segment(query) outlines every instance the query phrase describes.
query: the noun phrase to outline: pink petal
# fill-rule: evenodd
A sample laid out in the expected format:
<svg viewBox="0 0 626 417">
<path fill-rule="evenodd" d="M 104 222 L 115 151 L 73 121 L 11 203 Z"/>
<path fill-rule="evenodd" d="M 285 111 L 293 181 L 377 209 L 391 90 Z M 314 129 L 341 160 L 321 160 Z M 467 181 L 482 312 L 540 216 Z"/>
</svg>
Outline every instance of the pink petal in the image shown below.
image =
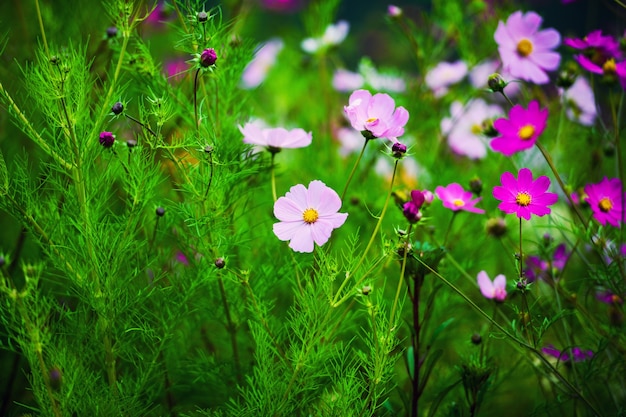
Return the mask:
<svg viewBox="0 0 626 417">
<path fill-rule="evenodd" d="M 328 216 L 320 217 L 320 220 L 323 220 L 332 224 L 333 228 L 337 228 L 343 225 L 348 217 L 348 213 L 335 213 L 335 214 Z"/>
<path fill-rule="evenodd" d="M 532 173 L 530 169 L 526 168 L 523 168 L 519 170 L 518 176 L 518 180 L 519 190 L 523 190 L 526 191 L 530 189 L 531 189 L 533 180 Z"/>
<path fill-rule="evenodd" d="M 535 34 L 533 38 L 533 44 L 536 45 L 536 49 L 543 49 L 543 50 L 556 48 L 560 44 L 561 38 L 560 34 L 557 30 L 553 29 L 545 29 Z"/>
<path fill-rule="evenodd" d="M 528 190 L 532 197 L 538 196 L 546 192 L 550 184 L 550 179 L 546 176 L 541 176 L 535 180 L 531 185 Z"/>
<path fill-rule="evenodd" d="M 311 225 L 311 235 L 313 239 L 318 246 L 324 245 L 329 239 L 331 235 L 333 229 L 333 225 L 325 220 L 320 219 Z"/>
<path fill-rule="evenodd" d="M 536 51 L 529 56 L 529 59 L 539 67 L 545 70 L 550 71 L 556 70 L 560 64 L 561 58 L 560 54 L 550 51 Z"/>
<path fill-rule="evenodd" d="M 308 253 L 313 252 L 314 246 L 314 241 L 312 235 L 312 230 L 311 225 L 305 224 L 292 238 L 289 245 L 290 248 L 297 252 L 304 252 Z"/>
<path fill-rule="evenodd" d="M 378 93 L 373 96 L 370 102 L 368 112 L 368 116 L 372 117 L 376 117 L 380 119 L 385 120 L 390 119 L 394 111 L 395 107 L 395 103 L 393 99 L 388 95 L 383 93 Z"/>
<path fill-rule="evenodd" d="M 480 290 L 483 296 L 490 299 L 494 297 L 494 287 L 486 272 L 487 271 L 480 271 L 477 276 L 477 282 Z"/>
<path fill-rule="evenodd" d="M 281 221 L 291 222 L 296 221 L 302 221 L 305 208 L 300 207 L 294 200 L 285 197 L 281 197 L 274 203 L 274 214 L 277 219 Z"/>
<path fill-rule="evenodd" d="M 307 231 L 306 230 L 307 224 L 303 222 L 281 222 L 273 224 L 273 233 L 277 236 L 279 240 L 285 241 L 293 239 L 297 234 L 301 234 Z"/>
<path fill-rule="evenodd" d="M 300 184 L 291 187 L 289 192 L 286 193 L 285 196 L 287 198 L 294 201 L 295 204 L 300 208 L 303 213 L 306 208 L 309 208 L 307 200 L 307 190 L 304 185 Z"/>
</svg>

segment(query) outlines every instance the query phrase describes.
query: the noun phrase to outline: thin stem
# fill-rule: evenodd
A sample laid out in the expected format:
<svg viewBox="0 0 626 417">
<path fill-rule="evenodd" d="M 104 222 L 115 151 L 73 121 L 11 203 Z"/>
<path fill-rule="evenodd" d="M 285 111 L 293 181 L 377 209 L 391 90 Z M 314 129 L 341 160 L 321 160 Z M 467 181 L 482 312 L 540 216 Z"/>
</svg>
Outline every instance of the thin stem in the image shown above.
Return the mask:
<svg viewBox="0 0 626 417">
<path fill-rule="evenodd" d="M 410 223 L 406 236 L 403 249 L 403 257 L 400 275 L 399 280 L 390 315 L 389 323 L 390 327 L 390 331 L 395 327 L 393 323 L 394 323 L 395 315 L 397 308 L 401 290 L 405 275 L 409 243 L 413 225 L 414 224 Z"/>
<path fill-rule="evenodd" d="M 50 58 L 50 54 L 47 41 L 43 23 L 42 16 L 39 3 L 39 0 L 35 0 L 35 3 L 38 20 L 39 25 L 46 54 L 47 57 Z"/>
<path fill-rule="evenodd" d="M 193 92 L 193 96 L 194 118 L 194 123 L 197 134 L 199 138 L 199 122 L 198 117 L 197 96 L 197 91 L 198 79 L 200 71 L 200 67 L 196 71 L 194 78 Z"/>
<path fill-rule="evenodd" d="M 363 264 L 380 228 L 390 201 L 399 160 L 396 159 L 388 193 L 381 213 L 377 223 L 368 243 L 362 255 L 353 271 L 356 273 Z M 345 301 L 349 297 L 351 293 L 346 294 L 343 298 L 339 299 L 341 294 L 351 277 L 351 274 L 348 273 L 338 290 L 332 302 L 333 307 L 336 307 Z M 364 275 L 355 285 L 356 288 L 362 283 L 366 276 Z"/>
<path fill-rule="evenodd" d="M 225 289 L 223 281 L 221 275 L 218 279 L 219 288 L 222 300 L 224 311 L 226 317 L 227 323 L 227 330 L 230 336 L 234 362 L 236 376 L 238 383 L 242 383 L 242 377 L 240 363 L 238 346 L 237 339 L 236 335 L 237 329 L 232 319 Z"/>
<path fill-rule="evenodd" d="M 148 126 L 142 122 L 132 116 L 129 115 L 125 113 L 125 117 L 141 126 L 143 128 L 147 130 L 152 136 L 156 138 L 157 136 L 155 132 Z"/>
<path fill-rule="evenodd" d="M 501 95 L 505 98 L 511 107 L 514 107 L 514 104 L 509 97 L 505 94 L 503 90 L 499 92 L 501 93 Z"/>
<path fill-rule="evenodd" d="M 271 152 L 270 150 L 271 156 L 271 163 L 270 167 L 271 181 L 271 185 L 273 200 L 274 202 L 277 201 L 276 183 L 275 176 L 275 156 L 276 152 Z"/>
<path fill-rule="evenodd" d="M 448 239 L 449 234 L 452 228 L 453 223 L 456 217 L 457 217 L 458 211 L 453 211 L 452 217 L 450 221 L 444 238 L 444 242 L 443 246 L 446 247 L 446 246 Z"/>
<path fill-rule="evenodd" d="M 358 165 L 364 154 L 366 146 L 370 140 L 371 139 L 365 138 L 365 141 L 361 151 L 352 169 L 341 196 L 342 203 L 343 201 L 347 191 L 350 183 L 356 171 Z"/>
</svg>

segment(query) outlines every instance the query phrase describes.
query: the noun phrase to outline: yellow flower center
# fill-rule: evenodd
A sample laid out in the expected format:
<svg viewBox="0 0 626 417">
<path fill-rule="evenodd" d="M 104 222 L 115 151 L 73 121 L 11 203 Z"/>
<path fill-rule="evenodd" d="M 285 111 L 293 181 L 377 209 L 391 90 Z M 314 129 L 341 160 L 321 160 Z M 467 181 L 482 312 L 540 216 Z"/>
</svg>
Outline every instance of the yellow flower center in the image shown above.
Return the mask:
<svg viewBox="0 0 626 417">
<path fill-rule="evenodd" d="M 526 57 L 530 55 L 532 53 L 533 49 L 533 45 L 530 40 L 526 39 L 521 39 L 523 40 L 520 40 L 517 46 L 517 53 L 522 57 Z"/>
<path fill-rule="evenodd" d="M 459 199 L 455 199 L 453 202 L 453 205 L 457 207 L 461 207 L 465 205 L 464 201 L 463 201 Z"/>
<path fill-rule="evenodd" d="M 613 207 L 613 205 L 611 201 L 608 197 L 604 197 L 599 201 L 598 206 L 599 207 L 601 211 L 606 213 L 610 211 Z"/>
<path fill-rule="evenodd" d="M 519 192 L 516 197 L 516 203 L 520 206 L 525 207 L 531 204 L 532 199 L 529 193 L 527 192 Z"/>
<path fill-rule="evenodd" d="M 379 119 L 375 117 L 370 117 L 372 118 L 368 118 L 366 121 L 366 123 L 373 123 Z"/>
<path fill-rule="evenodd" d="M 481 134 L 483 131 L 483 129 L 481 125 L 479 124 L 474 124 L 471 128 L 471 133 L 475 134 L 476 135 Z"/>
<path fill-rule="evenodd" d="M 318 220 L 319 216 L 318 212 L 315 209 L 311 208 L 307 208 L 303 213 L 303 219 L 306 223 L 310 224 L 314 223 Z"/>
<path fill-rule="evenodd" d="M 615 74 L 616 72 L 616 66 L 615 61 L 613 58 L 609 58 L 603 65 L 603 71 L 605 75 L 608 74 Z"/>
<path fill-rule="evenodd" d="M 519 138 L 523 140 L 527 140 L 531 138 L 535 132 L 535 128 L 534 126 L 529 124 L 524 126 L 519 130 L 518 134 Z"/>
</svg>

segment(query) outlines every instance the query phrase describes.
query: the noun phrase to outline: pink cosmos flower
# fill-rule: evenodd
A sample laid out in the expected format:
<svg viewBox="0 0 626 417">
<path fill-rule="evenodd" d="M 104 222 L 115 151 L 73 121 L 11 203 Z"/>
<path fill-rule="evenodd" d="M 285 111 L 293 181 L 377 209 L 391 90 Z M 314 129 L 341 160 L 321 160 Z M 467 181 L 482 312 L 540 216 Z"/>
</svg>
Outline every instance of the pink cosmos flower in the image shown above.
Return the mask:
<svg viewBox="0 0 626 417">
<path fill-rule="evenodd" d="M 266 128 L 263 122 L 257 121 L 247 123 L 244 127 L 239 126 L 239 129 L 244 136 L 244 143 L 267 147 L 271 151 L 276 152 L 283 148 L 299 148 L 308 146 L 312 141 L 312 133 L 299 128 L 288 130 L 284 128 Z"/>
<path fill-rule="evenodd" d="M 501 177 L 501 182 L 502 186 L 495 186 L 493 189 L 493 195 L 496 199 L 501 201 L 498 208 L 508 214 L 515 213 L 518 218 L 523 218 L 529 221 L 532 214 L 534 214 L 541 217 L 552 212 L 548 206 L 555 203 L 558 199 L 558 194 L 546 192 L 550 184 L 549 178 L 545 176 L 540 176 L 535 181 L 529 168 L 523 168 L 519 170 L 517 179 L 509 172 L 504 172 Z"/>
<path fill-rule="evenodd" d="M 483 134 L 485 123 L 504 113 L 500 106 L 488 104 L 483 99 L 475 99 L 464 106 L 458 101 L 453 102 L 451 106 L 451 117 L 442 119 L 440 126 L 444 136 L 447 136 L 448 143 L 453 152 L 457 154 L 469 157 L 471 159 L 483 159 L 487 154 L 487 148 L 485 138 Z"/>
<path fill-rule="evenodd" d="M 619 81 L 623 89 L 626 89 L 626 61 L 616 62 L 615 58 L 609 58 L 600 65 L 592 61 L 584 55 L 578 55 L 576 58 L 578 62 L 582 67 L 591 72 L 602 75 L 607 79 L 612 81 L 616 80 Z"/>
<path fill-rule="evenodd" d="M 560 361 L 565 362 L 570 361 L 570 355 L 565 351 L 560 351 L 550 344 L 541 349 L 543 353 L 556 358 Z M 593 357 L 593 352 L 590 350 L 583 350 L 579 347 L 572 347 L 571 351 L 574 362 L 578 362 L 583 361 L 589 359 Z"/>
<path fill-rule="evenodd" d="M 497 302 L 503 302 L 506 298 L 507 294 L 506 289 L 506 277 L 501 274 L 497 275 L 492 282 L 484 269 L 483 271 L 479 272 L 477 276 L 477 282 L 482 295 L 486 298 L 495 300 Z"/>
<path fill-rule="evenodd" d="M 396 108 L 394 100 L 388 95 L 383 93 L 379 93 L 372 96 L 370 92 L 366 90 L 356 90 L 351 95 L 349 99 L 349 105 L 344 107 L 344 111 L 353 128 L 366 133 L 369 139 L 386 137 L 392 140 L 400 136 L 404 133 L 404 127 L 408 120 L 409 116 L 408 112 L 404 107 L 400 106 Z"/>
<path fill-rule="evenodd" d="M 277 56 L 283 48 L 284 44 L 282 40 L 278 38 L 274 38 L 263 44 L 256 52 L 252 61 L 250 61 L 244 70 L 241 81 L 243 88 L 249 89 L 254 88 L 261 84 L 265 79 L 269 71 L 275 64 Z"/>
<path fill-rule="evenodd" d="M 559 33 L 553 29 L 539 30 L 543 19 L 535 12 L 528 12 L 524 14 L 519 10 L 510 15 L 506 23 L 500 21 L 494 36 L 504 68 L 517 78 L 539 84 L 549 83 L 549 78 L 545 71 L 552 71 L 558 68 L 560 61 L 560 55 L 552 50 L 560 45 L 561 38 Z"/>
<path fill-rule="evenodd" d="M 497 119 L 494 123 L 494 127 L 500 134 L 500 136 L 492 140 L 490 144 L 492 149 L 505 155 L 510 156 L 517 152 L 531 148 L 545 128 L 548 115 L 548 109 L 540 110 L 538 101 L 534 100 L 528 104 L 528 109 L 524 109 L 520 104 L 516 105 L 509 111 L 509 118 L 503 118 Z"/>
<path fill-rule="evenodd" d="M 475 207 L 476 204 L 482 200 L 482 197 L 474 199 L 472 199 L 473 195 L 471 191 L 465 191 L 461 185 L 457 183 L 453 183 L 445 187 L 439 186 L 435 188 L 435 193 L 439 199 L 443 201 L 443 206 L 454 211 L 466 211 L 481 214 L 485 213 L 485 210 Z"/>
<path fill-rule="evenodd" d="M 602 30 L 596 30 L 581 39 L 575 38 L 565 38 L 564 44 L 574 49 L 581 51 L 582 55 L 576 55 L 575 58 L 581 65 L 587 69 L 587 64 L 592 64 L 600 67 L 608 60 L 612 58 L 617 59 L 621 58 L 622 54 L 620 48 L 619 42 L 611 36 L 602 35 Z"/>
<path fill-rule="evenodd" d="M 619 178 L 610 178 L 604 177 L 602 181 L 598 183 L 590 184 L 586 185 L 584 189 L 587 196 L 585 200 L 590 206 L 593 212 L 593 216 L 603 227 L 607 223 L 615 227 L 619 227 L 621 222 L 626 221 L 626 212 L 623 211 L 623 204 L 626 203 L 626 195 L 623 191 L 622 184 Z"/>
<path fill-rule="evenodd" d="M 325 185 L 322 181 L 315 180 L 310 182 L 308 189 L 301 184 L 291 187 L 284 197 L 278 198 L 274 205 L 274 215 L 281 222 L 273 224 L 273 231 L 278 238 L 283 241 L 290 241 L 289 247 L 298 252 L 313 252 L 315 242 L 320 247 L 328 241 L 333 230 L 343 225 L 348 215 L 347 213 L 339 213 L 342 203 L 340 198 L 336 192 Z"/>
<path fill-rule="evenodd" d="M 594 94 L 589 82 L 583 76 L 578 76 L 572 86 L 566 90 L 562 90 L 560 94 L 564 96 L 567 108 L 566 113 L 569 119 L 586 126 L 591 126 L 594 124 L 597 113 Z"/>
<path fill-rule="evenodd" d="M 432 90 L 435 97 L 443 97 L 448 91 L 448 87 L 459 82 L 467 75 L 468 71 L 467 64 L 463 61 L 457 61 L 452 63 L 448 62 L 441 62 L 429 71 L 427 73 L 425 77 L 425 84 Z"/>
<path fill-rule="evenodd" d="M 344 69 L 337 69 L 333 75 L 332 84 L 334 88 L 338 91 L 343 92 L 353 91 L 362 87 L 365 81 L 363 75 Z"/>
<path fill-rule="evenodd" d="M 184 78 L 185 74 L 189 67 L 186 61 L 181 58 L 173 59 L 165 62 L 164 66 L 164 70 L 168 78 L 168 80 L 178 82 Z"/>
<path fill-rule="evenodd" d="M 335 132 L 335 138 L 339 141 L 340 147 L 339 152 L 342 157 L 345 157 L 352 153 L 357 153 L 363 148 L 364 140 L 363 136 L 358 132 L 353 129 L 346 127 L 340 127 Z"/>
</svg>

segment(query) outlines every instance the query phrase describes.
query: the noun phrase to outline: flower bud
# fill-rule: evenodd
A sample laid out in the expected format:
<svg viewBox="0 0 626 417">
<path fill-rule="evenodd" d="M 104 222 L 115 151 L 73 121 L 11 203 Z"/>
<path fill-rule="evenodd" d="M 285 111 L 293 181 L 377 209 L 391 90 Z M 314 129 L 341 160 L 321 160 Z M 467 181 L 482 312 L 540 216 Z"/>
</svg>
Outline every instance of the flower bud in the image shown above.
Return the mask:
<svg viewBox="0 0 626 417">
<path fill-rule="evenodd" d="M 362 287 L 361 292 L 364 296 L 368 296 L 371 292 L 372 291 L 372 287 L 368 285 L 366 285 Z"/>
<path fill-rule="evenodd" d="M 503 92 L 505 87 L 508 83 L 504 80 L 500 74 L 496 73 L 489 75 L 487 84 L 489 88 L 490 88 L 492 92 Z"/>
<path fill-rule="evenodd" d="M 388 13 L 389 16 L 393 18 L 397 18 L 401 16 L 402 16 L 403 12 L 401 8 L 397 6 L 393 5 L 389 5 L 387 9 Z"/>
<path fill-rule="evenodd" d="M 407 146 L 399 142 L 395 142 L 392 146 L 392 153 L 393 157 L 400 159 L 404 156 L 407 150 Z"/>
<path fill-rule="evenodd" d="M 480 334 L 476 333 L 471 336 L 471 340 L 472 344 L 477 345 L 481 344 L 482 340 L 482 338 Z"/>
<path fill-rule="evenodd" d="M 99 137 L 99 141 L 102 146 L 106 148 L 109 148 L 113 146 L 115 140 L 115 136 L 110 132 L 104 131 L 102 132 L 101 132 Z"/>
<path fill-rule="evenodd" d="M 165 213 L 165 209 L 163 207 L 159 206 L 156 210 L 156 215 L 159 217 L 163 217 Z"/>
<path fill-rule="evenodd" d="M 137 146 L 137 141 L 133 139 L 129 139 L 126 141 L 127 147 L 131 149 Z"/>
<path fill-rule="evenodd" d="M 226 263 L 225 262 L 224 258 L 220 257 L 216 259 L 215 259 L 214 263 L 215 265 L 218 269 L 222 269 L 224 268 Z"/>
<path fill-rule="evenodd" d="M 113 26 L 106 28 L 106 34 L 107 38 L 113 38 L 117 36 L 118 31 L 117 27 Z"/>
<path fill-rule="evenodd" d="M 565 89 L 567 89 L 573 85 L 578 75 L 579 70 L 577 64 L 572 61 L 570 61 L 564 65 L 562 69 L 558 72 L 557 77 L 555 82 L 556 86 Z"/>
<path fill-rule="evenodd" d="M 49 377 L 50 385 L 52 389 L 56 390 L 60 389 L 62 382 L 62 374 L 61 370 L 57 367 L 52 367 L 49 371 L 48 375 Z"/>
<path fill-rule="evenodd" d="M 204 50 L 203 50 L 201 54 L 200 55 L 200 62 L 201 66 L 206 68 L 207 67 L 214 65 L 217 59 L 217 55 L 215 50 L 212 48 L 208 48 Z"/>
<path fill-rule="evenodd" d="M 481 133 L 489 138 L 494 138 L 500 135 L 500 133 L 495 129 L 494 124 L 494 120 L 491 118 L 490 118 L 483 120 L 483 121 L 481 125 L 482 130 Z"/>
<path fill-rule="evenodd" d="M 111 111 L 116 115 L 118 115 L 122 113 L 124 109 L 124 107 L 122 103 L 121 102 L 117 102 L 111 107 Z"/>
<path fill-rule="evenodd" d="M 207 21 L 208 19 L 208 14 L 204 11 L 202 11 L 197 14 L 197 18 L 198 22 L 203 23 Z"/>
<path fill-rule="evenodd" d="M 478 178 L 473 178 L 469 183 L 469 187 L 473 194 L 474 193 L 476 196 L 480 196 L 482 192 L 483 186 L 483 185 L 482 181 Z"/>
<path fill-rule="evenodd" d="M 52 56 L 51 56 L 49 60 L 52 65 L 58 65 L 60 61 L 60 58 L 58 56 L 54 55 Z"/>
<path fill-rule="evenodd" d="M 486 230 L 488 234 L 494 237 L 499 238 L 505 235 L 507 231 L 507 226 L 505 221 L 501 218 L 493 218 L 488 220 L 486 226 Z"/>
</svg>

